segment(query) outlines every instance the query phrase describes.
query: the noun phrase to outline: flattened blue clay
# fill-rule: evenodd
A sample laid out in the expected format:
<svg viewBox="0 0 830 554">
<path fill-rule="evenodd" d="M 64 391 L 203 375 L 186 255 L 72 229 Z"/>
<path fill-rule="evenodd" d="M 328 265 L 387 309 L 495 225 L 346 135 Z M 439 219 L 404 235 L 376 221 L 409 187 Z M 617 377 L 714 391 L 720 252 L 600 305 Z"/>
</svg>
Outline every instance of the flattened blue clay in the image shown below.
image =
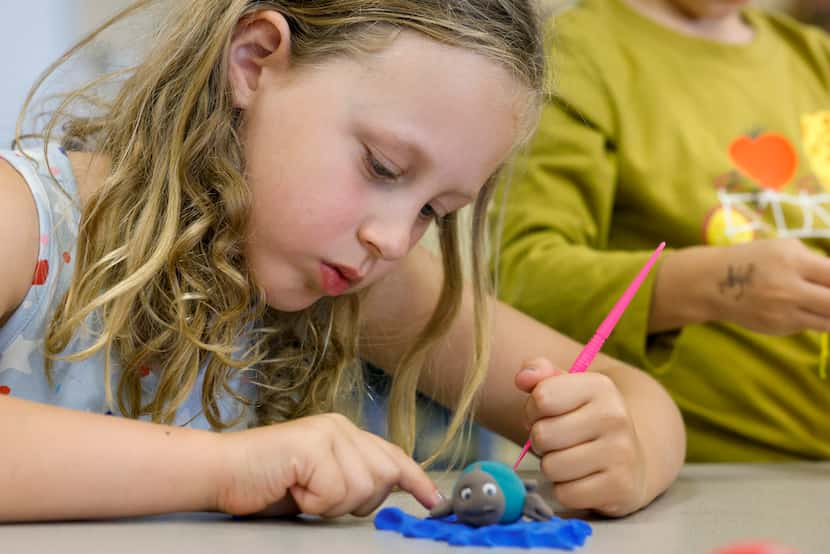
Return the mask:
<svg viewBox="0 0 830 554">
<path fill-rule="evenodd" d="M 442 519 L 420 518 L 407 514 L 398 508 L 388 507 L 379 511 L 375 517 L 374 522 L 377 529 L 397 532 L 407 537 L 433 540 L 460 546 L 508 546 L 526 548 L 552 548 L 571 550 L 584 545 L 585 541 L 592 533 L 592 528 L 587 522 L 576 519 L 562 519 L 555 516 L 546 521 L 520 521 L 510 524 L 497 524 L 480 527 L 473 527 L 457 522 L 453 515 Z"/>
</svg>

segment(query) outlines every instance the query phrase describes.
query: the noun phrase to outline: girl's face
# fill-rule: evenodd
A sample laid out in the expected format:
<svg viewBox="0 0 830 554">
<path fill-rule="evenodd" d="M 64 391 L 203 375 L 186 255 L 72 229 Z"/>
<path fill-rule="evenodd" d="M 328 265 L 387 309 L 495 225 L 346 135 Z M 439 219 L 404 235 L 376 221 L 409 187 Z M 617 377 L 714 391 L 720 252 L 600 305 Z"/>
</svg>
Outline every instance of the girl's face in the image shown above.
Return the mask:
<svg viewBox="0 0 830 554">
<path fill-rule="evenodd" d="M 254 276 L 271 306 L 284 311 L 303 310 L 323 296 L 335 296 L 364 288 L 388 273 L 417 243 L 433 220 L 467 205 L 507 157 L 519 127 L 527 97 L 506 70 L 476 53 L 443 45 L 415 33 L 403 32 L 384 50 L 363 56 L 330 59 L 315 67 L 291 68 L 285 32 L 276 36 L 284 19 L 270 11 L 272 19 L 251 32 L 258 45 L 231 49 L 231 72 L 235 101 L 246 112 L 241 136 L 245 147 L 246 169 L 253 202 L 245 250 Z M 235 44 L 243 41 L 244 30 L 236 35 Z"/>
</svg>

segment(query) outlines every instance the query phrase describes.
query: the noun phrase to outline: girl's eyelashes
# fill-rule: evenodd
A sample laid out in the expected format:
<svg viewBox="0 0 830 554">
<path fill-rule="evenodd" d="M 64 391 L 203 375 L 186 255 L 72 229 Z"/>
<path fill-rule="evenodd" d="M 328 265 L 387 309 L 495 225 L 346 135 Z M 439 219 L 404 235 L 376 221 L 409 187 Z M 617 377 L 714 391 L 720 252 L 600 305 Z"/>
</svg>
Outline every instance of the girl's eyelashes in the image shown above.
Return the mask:
<svg viewBox="0 0 830 554">
<path fill-rule="evenodd" d="M 382 180 L 390 180 L 390 181 L 398 179 L 402 173 L 391 168 L 378 159 L 378 158 L 371 150 L 367 148 L 366 151 L 365 161 L 366 167 L 372 177 Z"/>
<path fill-rule="evenodd" d="M 372 178 L 384 181 L 394 181 L 398 179 L 403 175 L 402 171 L 393 169 L 388 166 L 377 157 L 370 148 L 366 147 L 365 162 L 366 168 Z M 439 223 L 446 216 L 439 214 L 432 204 L 426 204 L 420 209 L 419 217 L 423 220 L 433 220 Z"/>
<path fill-rule="evenodd" d="M 421 209 L 419 215 L 423 219 L 427 220 L 432 219 L 438 220 L 441 218 L 431 204 L 425 204 Z"/>
<path fill-rule="evenodd" d="M 422 207 L 420 211 L 419 216 L 422 220 L 434 220 L 437 224 L 441 224 L 444 220 L 449 214 L 440 214 L 431 204 L 427 204 Z"/>
</svg>

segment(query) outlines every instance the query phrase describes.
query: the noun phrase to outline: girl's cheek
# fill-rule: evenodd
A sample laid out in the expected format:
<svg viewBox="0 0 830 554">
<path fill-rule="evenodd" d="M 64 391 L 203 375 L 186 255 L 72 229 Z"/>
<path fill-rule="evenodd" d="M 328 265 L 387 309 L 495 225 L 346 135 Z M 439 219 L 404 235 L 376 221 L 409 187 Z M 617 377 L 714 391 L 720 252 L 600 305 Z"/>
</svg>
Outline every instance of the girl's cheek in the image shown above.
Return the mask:
<svg viewBox="0 0 830 554">
<path fill-rule="evenodd" d="M 369 275 L 361 285 L 364 285 L 360 288 L 364 288 L 379 281 L 386 276 L 395 270 L 395 268 L 399 266 L 400 262 L 381 262 L 374 268 Z"/>
</svg>

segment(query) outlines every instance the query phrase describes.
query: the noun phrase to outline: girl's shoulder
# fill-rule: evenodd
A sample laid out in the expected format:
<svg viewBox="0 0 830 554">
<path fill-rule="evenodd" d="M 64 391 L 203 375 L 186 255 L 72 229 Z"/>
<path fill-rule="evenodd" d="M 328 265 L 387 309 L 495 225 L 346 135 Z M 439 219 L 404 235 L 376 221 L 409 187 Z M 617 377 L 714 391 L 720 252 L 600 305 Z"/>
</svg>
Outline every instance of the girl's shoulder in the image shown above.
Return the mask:
<svg viewBox="0 0 830 554">
<path fill-rule="evenodd" d="M 26 150 L 0 150 L 0 260 L 4 260 L 0 267 L 0 325 L 4 325 L 10 316 L 32 290 L 41 288 L 55 293 L 55 279 L 63 265 L 70 265 L 80 216 L 79 197 L 71 163 L 66 153 L 59 147 L 50 144 L 45 150 L 42 144 Z M 35 300 L 43 296 L 43 291 L 36 297 L 29 300 Z"/>
<path fill-rule="evenodd" d="M 8 317 L 22 301 L 31 285 L 38 259 L 39 245 L 38 213 L 35 201 L 26 180 L 16 165 L 0 152 L 0 260 L 4 260 L 0 265 L 0 325 L 4 324 Z"/>
</svg>

